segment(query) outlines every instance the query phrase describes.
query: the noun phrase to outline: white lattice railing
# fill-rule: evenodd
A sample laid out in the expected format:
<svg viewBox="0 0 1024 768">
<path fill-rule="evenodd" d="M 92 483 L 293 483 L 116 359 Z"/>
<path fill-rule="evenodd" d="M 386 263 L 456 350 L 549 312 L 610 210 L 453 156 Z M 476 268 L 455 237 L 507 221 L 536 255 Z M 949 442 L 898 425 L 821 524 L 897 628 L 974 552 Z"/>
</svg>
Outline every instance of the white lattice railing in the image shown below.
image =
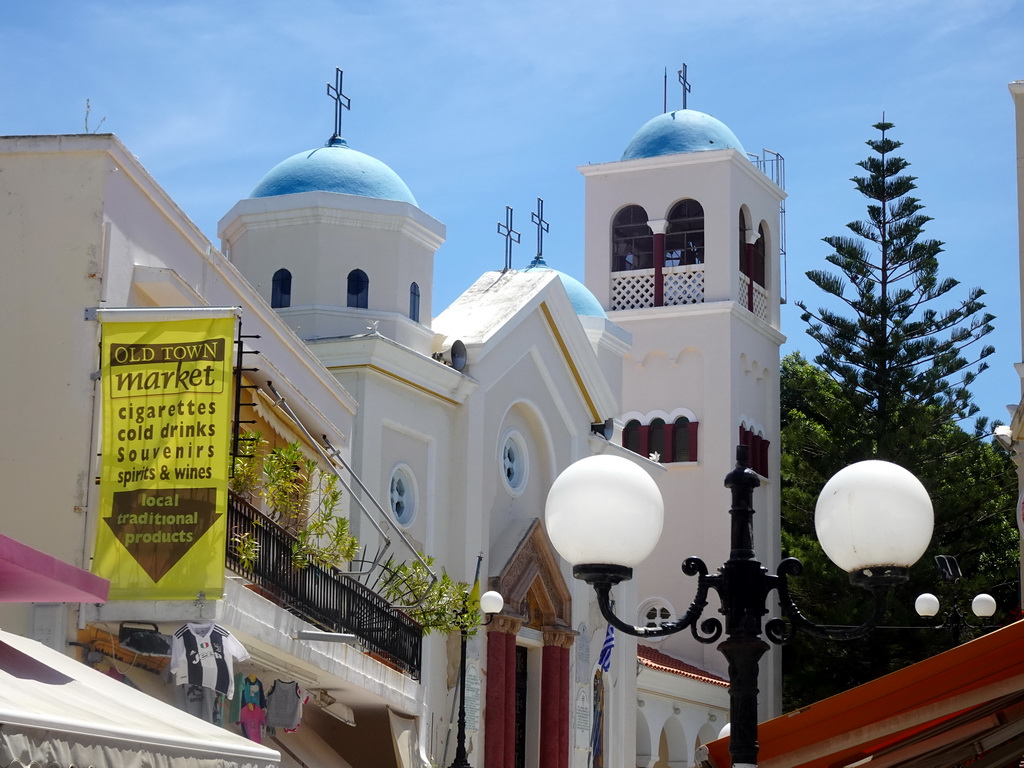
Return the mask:
<svg viewBox="0 0 1024 768">
<path fill-rule="evenodd" d="M 655 285 L 655 269 L 649 269 L 616 272 L 611 274 L 611 305 L 613 310 L 628 310 L 654 307 Z M 671 306 L 704 303 L 704 265 L 685 265 L 687 266 L 666 267 L 663 271 L 663 306 Z"/>
<path fill-rule="evenodd" d="M 665 306 L 674 306 L 700 303 L 704 303 L 704 264 L 664 267 L 663 302 Z"/>
<path fill-rule="evenodd" d="M 611 299 L 612 310 L 625 310 L 647 308 L 654 307 L 654 269 L 644 269 L 616 272 L 612 272 Z"/>
<path fill-rule="evenodd" d="M 753 306 L 750 308 L 755 315 L 764 321 L 769 322 L 768 309 L 768 294 L 764 287 L 754 283 L 753 288 Z M 748 305 L 748 293 L 750 282 L 750 277 L 741 273 L 739 277 L 739 295 L 736 300 L 745 307 Z"/>
</svg>

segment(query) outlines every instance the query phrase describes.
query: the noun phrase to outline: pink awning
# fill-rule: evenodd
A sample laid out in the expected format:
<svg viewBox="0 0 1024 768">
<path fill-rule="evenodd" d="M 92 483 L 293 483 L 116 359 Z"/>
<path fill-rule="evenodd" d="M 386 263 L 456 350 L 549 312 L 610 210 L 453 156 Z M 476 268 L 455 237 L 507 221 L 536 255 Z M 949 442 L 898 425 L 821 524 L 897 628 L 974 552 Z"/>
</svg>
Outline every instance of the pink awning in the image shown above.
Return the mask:
<svg viewBox="0 0 1024 768">
<path fill-rule="evenodd" d="M 72 602 L 107 603 L 110 581 L 71 565 L 8 537 L 0 534 L 0 602 Z"/>
</svg>

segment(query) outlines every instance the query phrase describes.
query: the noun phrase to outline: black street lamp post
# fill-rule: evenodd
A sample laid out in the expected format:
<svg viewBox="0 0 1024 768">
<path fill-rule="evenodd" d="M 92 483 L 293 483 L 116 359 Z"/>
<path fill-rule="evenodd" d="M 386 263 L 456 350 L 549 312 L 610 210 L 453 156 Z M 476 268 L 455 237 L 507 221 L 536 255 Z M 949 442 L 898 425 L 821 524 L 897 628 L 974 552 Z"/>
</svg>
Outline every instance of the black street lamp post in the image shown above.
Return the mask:
<svg viewBox="0 0 1024 768">
<path fill-rule="evenodd" d="M 935 555 L 936 564 L 944 581 L 952 584 L 953 605 L 944 611 L 940 624 L 933 626 L 937 630 L 945 629 L 949 631 L 953 646 L 960 645 L 963 628 L 984 630 L 995 629 L 994 625 L 973 624 L 959 608 L 961 593 L 959 585 L 962 574 L 956 558 L 950 555 Z M 990 618 L 995 614 L 997 607 L 995 599 L 987 593 L 980 593 L 974 597 L 971 603 L 971 609 L 974 616 L 980 619 Z M 939 598 L 930 593 L 923 593 L 915 600 L 915 611 L 923 618 L 931 618 L 936 616 L 941 608 Z"/>
<path fill-rule="evenodd" d="M 457 724 L 456 750 L 454 759 L 449 768 L 471 768 L 466 747 L 466 722 L 465 697 L 467 658 L 467 645 L 468 629 L 464 624 L 460 631 L 459 701 Z M 488 624 L 495 613 L 500 613 L 504 605 L 504 601 L 501 595 L 495 591 L 489 591 L 480 596 L 479 609 L 489 617 L 483 622 L 481 626 Z"/>
<path fill-rule="evenodd" d="M 908 569 L 923 553 L 932 535 L 932 508 L 925 489 L 908 471 L 888 462 L 870 461 L 849 466 L 831 479 L 821 493 L 816 512 L 817 533 L 827 554 L 851 575 L 851 582 L 870 591 L 875 601 L 872 616 L 859 627 L 818 626 L 803 617 L 789 594 L 788 577 L 800 575 L 803 566 L 794 558 L 787 558 L 772 575 L 756 558 L 753 543 L 753 491 L 759 484 L 758 475 L 749 468 L 746 446 L 737 447 L 737 467 L 726 476 L 725 484 L 731 491 L 731 551 L 727 561 L 713 576 L 699 557 L 688 557 L 681 566 L 685 575 L 697 577 L 696 596 L 682 618 L 654 628 L 635 627 L 615 617 L 611 605 L 611 587 L 632 577 L 632 568 L 652 552 L 662 529 L 663 501 L 655 483 L 643 469 L 627 459 L 610 455 L 591 456 L 570 466 L 553 483 L 545 509 L 548 531 L 555 548 L 573 565 L 573 576 L 594 586 L 602 616 L 618 630 L 637 637 L 656 638 L 687 630 L 701 643 L 713 643 L 726 636 L 718 647 L 728 661 L 730 688 L 730 756 L 734 767 L 756 767 L 758 670 L 761 657 L 770 647 L 763 637 L 778 645 L 788 641 L 796 629 L 825 638 L 848 639 L 862 636 L 881 623 L 889 590 L 907 579 Z M 701 619 L 711 589 L 719 596 L 724 623 L 715 616 Z M 763 619 L 768 613 L 768 596 L 775 591 L 783 618 Z"/>
</svg>

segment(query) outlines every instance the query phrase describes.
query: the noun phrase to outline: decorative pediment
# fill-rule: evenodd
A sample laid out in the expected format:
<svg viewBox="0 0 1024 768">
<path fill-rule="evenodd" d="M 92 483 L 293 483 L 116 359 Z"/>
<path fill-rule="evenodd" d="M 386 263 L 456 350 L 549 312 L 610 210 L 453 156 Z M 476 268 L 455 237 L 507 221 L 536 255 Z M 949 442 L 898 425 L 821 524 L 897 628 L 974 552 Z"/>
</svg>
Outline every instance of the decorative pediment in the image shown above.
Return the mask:
<svg viewBox="0 0 1024 768">
<path fill-rule="evenodd" d="M 534 519 L 497 576 L 491 577 L 489 587 L 500 592 L 505 599 L 505 615 L 522 621 L 523 626 L 542 631 L 562 631 L 571 630 L 571 595 L 559 566 L 559 559 L 539 519 Z"/>
</svg>

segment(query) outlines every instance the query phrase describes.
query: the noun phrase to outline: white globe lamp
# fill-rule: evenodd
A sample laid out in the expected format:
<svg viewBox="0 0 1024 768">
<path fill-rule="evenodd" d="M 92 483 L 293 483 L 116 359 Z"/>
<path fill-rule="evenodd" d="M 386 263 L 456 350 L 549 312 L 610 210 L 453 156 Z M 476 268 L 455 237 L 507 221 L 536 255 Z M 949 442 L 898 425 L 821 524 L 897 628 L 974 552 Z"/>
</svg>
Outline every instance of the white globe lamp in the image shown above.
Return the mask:
<svg viewBox="0 0 1024 768">
<path fill-rule="evenodd" d="M 563 558 L 573 565 L 576 577 L 592 583 L 596 580 L 614 583 L 631 577 L 632 569 L 652 553 L 662 532 L 665 505 L 657 485 L 647 472 L 635 463 L 620 456 L 602 454 L 581 459 L 567 467 L 556 479 L 549 490 L 545 512 L 546 529 L 553 545 Z"/>
<path fill-rule="evenodd" d="M 877 460 L 868 460 L 849 465 L 835 474 L 822 489 L 815 509 L 815 525 L 818 538 L 825 552 L 833 562 L 849 573 L 853 582 L 863 586 L 906 582 L 909 567 L 923 555 L 931 539 L 934 517 L 931 501 L 924 487 L 914 475 L 896 464 Z"/>
</svg>

